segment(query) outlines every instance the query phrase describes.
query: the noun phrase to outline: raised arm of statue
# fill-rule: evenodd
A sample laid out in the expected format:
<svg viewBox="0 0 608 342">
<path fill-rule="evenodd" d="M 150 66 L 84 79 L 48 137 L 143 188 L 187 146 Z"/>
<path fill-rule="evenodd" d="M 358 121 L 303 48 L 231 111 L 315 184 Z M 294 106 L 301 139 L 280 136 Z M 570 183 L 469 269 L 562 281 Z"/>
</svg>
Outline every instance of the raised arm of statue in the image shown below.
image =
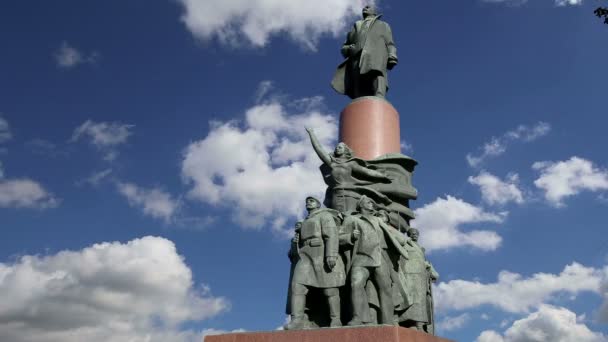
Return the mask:
<svg viewBox="0 0 608 342">
<path fill-rule="evenodd" d="M 386 176 L 385 174 L 379 171 L 368 168 L 355 163 L 353 163 L 353 165 L 352 169 L 354 173 L 356 173 L 360 174 L 369 178 L 380 180 L 389 183 L 391 182 L 391 179 Z"/>
<path fill-rule="evenodd" d="M 328 153 L 324 150 L 313 131 L 312 128 L 306 128 L 307 133 L 309 134 L 312 146 L 316 153 L 319 157 L 326 165 L 331 166 L 331 159 Z"/>
</svg>

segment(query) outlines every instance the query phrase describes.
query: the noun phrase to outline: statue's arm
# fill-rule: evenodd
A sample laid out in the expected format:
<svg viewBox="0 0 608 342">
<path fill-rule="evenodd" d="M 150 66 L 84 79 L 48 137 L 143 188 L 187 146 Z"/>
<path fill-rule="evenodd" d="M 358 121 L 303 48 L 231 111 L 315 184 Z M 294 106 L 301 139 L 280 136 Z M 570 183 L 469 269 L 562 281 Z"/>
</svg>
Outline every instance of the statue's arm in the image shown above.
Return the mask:
<svg viewBox="0 0 608 342">
<path fill-rule="evenodd" d="M 339 237 L 338 228 L 335 223 L 334 219 L 329 214 L 324 216 L 321 220 L 321 231 L 323 238 L 325 242 L 325 257 L 338 257 Z"/>
<path fill-rule="evenodd" d="M 385 42 L 387 47 L 388 53 L 388 58 L 387 65 L 389 69 L 391 69 L 398 63 L 397 50 L 393 39 L 392 32 L 390 27 L 387 23 L 386 26 L 386 31 Z"/>
<path fill-rule="evenodd" d="M 299 236 L 299 232 L 296 232 L 294 237 L 291 242 L 291 246 L 289 251 L 288 252 L 288 256 L 290 260 L 292 263 L 296 261 L 298 256 L 298 250 Z"/>
<path fill-rule="evenodd" d="M 369 178 L 376 179 L 384 181 L 389 182 L 392 180 L 389 178 L 383 173 L 379 171 L 375 170 L 362 166 L 355 162 L 351 162 L 353 165 L 352 169 L 354 173 L 357 173 L 365 176 Z"/>
<path fill-rule="evenodd" d="M 328 153 L 324 150 L 313 131 L 311 128 L 306 128 L 306 130 L 309 135 L 311 142 L 312 146 L 316 153 L 323 162 L 324 163 L 329 166 L 331 165 L 331 158 L 330 158 Z"/>
<path fill-rule="evenodd" d="M 438 280 L 439 276 L 438 272 L 436 271 L 431 263 L 427 261 L 425 261 L 426 266 L 429 271 L 431 280 L 434 281 Z"/>
<path fill-rule="evenodd" d="M 400 245 L 405 246 L 407 242 L 408 239 L 402 234 L 396 231 L 392 233 L 393 235 L 400 244 Z"/>
<path fill-rule="evenodd" d="M 356 33 L 355 26 L 351 29 L 351 30 L 347 35 L 347 37 L 341 49 L 341 54 L 342 54 L 344 58 L 348 58 L 352 53 L 353 48 L 354 50 L 354 39 L 353 39 Z"/>
<path fill-rule="evenodd" d="M 352 239 L 353 223 L 349 216 L 344 221 L 342 225 L 339 230 L 339 244 L 342 246 L 351 246 L 354 244 Z"/>
</svg>

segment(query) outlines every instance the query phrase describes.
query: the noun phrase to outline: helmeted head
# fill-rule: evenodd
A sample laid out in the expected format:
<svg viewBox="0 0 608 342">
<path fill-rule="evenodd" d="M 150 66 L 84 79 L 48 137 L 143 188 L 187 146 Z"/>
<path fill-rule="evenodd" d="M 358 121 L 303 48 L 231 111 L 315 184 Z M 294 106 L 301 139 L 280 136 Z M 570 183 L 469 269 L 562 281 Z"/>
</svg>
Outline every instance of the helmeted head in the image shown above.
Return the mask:
<svg viewBox="0 0 608 342">
<path fill-rule="evenodd" d="M 409 230 L 408 228 L 407 234 L 412 240 L 417 241 L 418 241 L 419 235 L 419 230 L 415 228 L 410 228 Z"/>
<path fill-rule="evenodd" d="M 369 211 L 373 211 L 375 210 L 377 205 L 376 204 L 374 200 L 364 195 L 359 199 L 357 206 L 357 210 L 361 212 L 364 210 Z"/>
<path fill-rule="evenodd" d="M 295 229 L 296 231 L 301 229 L 302 227 L 302 223 L 303 225 L 302 221 L 297 221 L 295 224 Z"/>
<path fill-rule="evenodd" d="M 347 158 L 352 158 L 353 154 L 352 150 L 346 143 L 342 142 L 338 143 L 334 151 L 334 156 L 340 158 L 344 157 Z"/>
<path fill-rule="evenodd" d="M 363 8 L 362 13 L 363 18 L 365 18 L 369 16 L 377 16 L 377 12 L 374 6 L 370 5 L 367 5 Z"/>
<path fill-rule="evenodd" d="M 321 207 L 321 204 L 319 200 L 314 197 L 310 196 L 306 198 L 306 209 L 309 210 L 313 210 Z"/>
</svg>

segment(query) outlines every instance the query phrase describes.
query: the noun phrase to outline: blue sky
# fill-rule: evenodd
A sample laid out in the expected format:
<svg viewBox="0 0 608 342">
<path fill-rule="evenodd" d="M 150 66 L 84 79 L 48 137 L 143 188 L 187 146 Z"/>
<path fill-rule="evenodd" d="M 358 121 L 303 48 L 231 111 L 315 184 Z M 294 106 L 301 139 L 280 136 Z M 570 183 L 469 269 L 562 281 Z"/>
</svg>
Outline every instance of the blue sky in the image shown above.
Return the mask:
<svg viewBox="0 0 608 342">
<path fill-rule="evenodd" d="M 274 330 L 285 322 L 284 307 L 289 266 L 286 254 L 293 223 L 304 214 L 304 197 L 324 192 L 316 158 L 306 139 L 305 126 L 314 127 L 327 149 L 336 143 L 338 113 L 349 101 L 331 90 L 328 82 L 341 59 L 338 49 L 364 2 L 358 0 L 290 1 L 201 0 L 141 1 L 59 1 L 30 4 L 9 0 L 0 4 L 0 232 L 0 341 L 192 341 L 207 333 L 238 330 Z M 438 333 L 457 341 L 608 341 L 608 256 L 605 223 L 608 206 L 608 173 L 605 94 L 608 27 L 592 14 L 601 1 L 447 1 L 411 1 L 381 0 L 377 3 L 392 27 L 400 63 L 390 74 L 388 98 L 400 113 L 404 152 L 420 161 L 413 178 L 420 195 L 413 205 L 427 254 L 442 277 L 435 288 Z"/>
</svg>

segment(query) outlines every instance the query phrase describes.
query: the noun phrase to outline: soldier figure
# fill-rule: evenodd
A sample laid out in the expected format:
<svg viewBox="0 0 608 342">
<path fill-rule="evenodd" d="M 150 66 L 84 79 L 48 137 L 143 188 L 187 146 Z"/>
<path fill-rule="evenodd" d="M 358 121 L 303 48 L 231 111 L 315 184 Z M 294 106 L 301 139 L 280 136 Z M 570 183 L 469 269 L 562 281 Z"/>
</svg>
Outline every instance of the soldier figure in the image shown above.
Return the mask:
<svg viewBox="0 0 608 342">
<path fill-rule="evenodd" d="M 339 256 L 339 241 L 338 228 L 335 222 L 332 209 L 321 209 L 320 201 L 312 197 L 306 197 L 307 218 L 303 222 L 297 238 L 298 253 L 299 257 L 295 266 L 290 286 L 290 306 L 291 322 L 284 327 L 289 330 L 310 328 L 311 324 L 306 314 L 306 298 L 310 289 L 321 289 L 328 302 L 330 321 L 330 327 L 338 327 L 342 325 L 340 317 L 340 306 L 339 287 L 345 285 L 345 270 L 343 261 Z"/>
<path fill-rule="evenodd" d="M 353 316 L 348 325 L 359 325 L 373 323 L 369 315 L 369 304 L 365 287 L 369 279 L 373 284 L 378 295 L 380 310 L 378 320 L 379 324 L 395 325 L 394 312 L 394 304 L 392 298 L 391 275 L 392 262 L 387 250 L 389 246 L 395 248 L 399 254 L 407 258 L 407 253 L 403 248 L 406 238 L 387 225 L 379 218 L 375 216 L 376 205 L 373 200 L 364 195 L 359 200 L 358 208 L 361 215 L 348 216 L 344 221 L 341 239 L 343 243 L 353 245 L 351 260 L 349 265 L 353 311 Z"/>
<path fill-rule="evenodd" d="M 408 261 L 404 263 L 404 275 L 409 286 L 408 290 L 411 300 L 411 305 L 407 310 L 402 317 L 406 325 L 421 331 L 424 331 L 433 334 L 433 304 L 430 284 L 438 279 L 439 275 L 428 261 L 426 261 L 424 253 L 424 248 L 418 244 L 419 231 L 414 228 L 409 228 L 408 233 L 411 239 L 405 246 L 410 257 Z"/>
</svg>

